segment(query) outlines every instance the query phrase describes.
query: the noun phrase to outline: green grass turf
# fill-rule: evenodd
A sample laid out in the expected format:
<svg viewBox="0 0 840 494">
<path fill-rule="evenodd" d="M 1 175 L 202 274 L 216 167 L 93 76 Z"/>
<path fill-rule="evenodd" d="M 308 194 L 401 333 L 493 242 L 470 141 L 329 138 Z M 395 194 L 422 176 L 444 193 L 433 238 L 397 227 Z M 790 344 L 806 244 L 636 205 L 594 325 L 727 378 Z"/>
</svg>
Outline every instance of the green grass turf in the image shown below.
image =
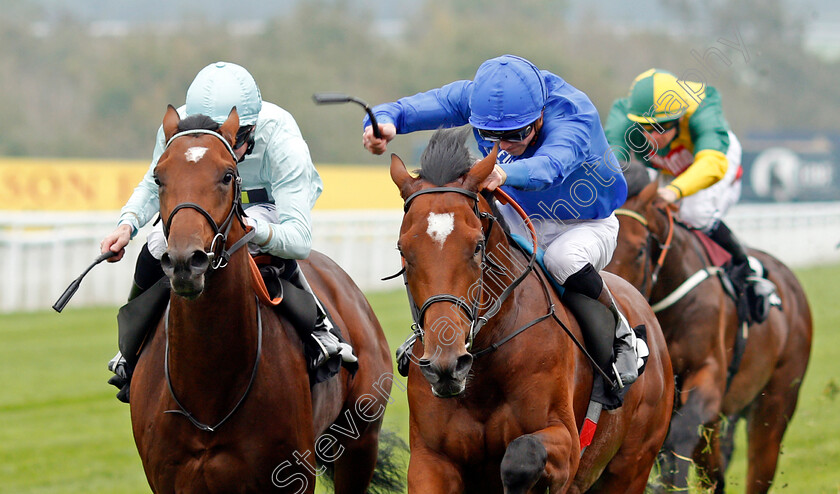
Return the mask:
<svg viewBox="0 0 840 494">
<path fill-rule="evenodd" d="M 102 492 L 145 493 L 149 491 L 131 435 L 128 407 L 113 398 L 115 390 L 104 383 L 110 375 L 104 364 L 116 352 L 115 308 L 73 309 L 72 305 L 62 314 L 48 312 L 0 315 L 0 493 L 95 493 Z M 836 280 L 840 278 L 840 265 L 798 271 L 809 296 L 815 320 L 814 348 L 797 410 L 786 436 L 773 492 L 798 493 L 840 493 L 840 377 L 838 373 L 840 358 L 840 306 L 835 299 L 840 293 Z M 404 291 L 369 295 L 393 350 L 401 343 L 408 331 L 409 317 Z M 392 403 L 386 412 L 385 427 L 407 438 L 407 405 L 405 393 L 395 388 Z M 745 473 L 744 438 L 741 430 L 733 464 L 728 477 L 728 493 L 743 493 Z"/>
</svg>

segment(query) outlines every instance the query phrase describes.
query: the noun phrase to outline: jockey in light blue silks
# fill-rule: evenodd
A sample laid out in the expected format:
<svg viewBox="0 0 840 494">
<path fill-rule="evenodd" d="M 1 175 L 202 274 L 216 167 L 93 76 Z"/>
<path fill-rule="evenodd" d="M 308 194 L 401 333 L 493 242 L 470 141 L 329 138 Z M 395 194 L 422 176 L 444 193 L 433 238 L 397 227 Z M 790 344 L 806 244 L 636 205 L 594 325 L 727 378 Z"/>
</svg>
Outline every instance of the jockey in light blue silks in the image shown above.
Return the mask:
<svg viewBox="0 0 840 494">
<path fill-rule="evenodd" d="M 284 259 L 305 259 L 311 251 L 311 210 L 322 191 L 323 183 L 311 160 L 308 148 L 292 115 L 278 106 L 262 100 L 258 86 L 248 70 L 234 63 L 218 62 L 206 67 L 199 72 L 187 91 L 186 104 L 177 110 L 182 118 L 194 115 L 206 115 L 219 125 L 227 119 L 232 108 L 236 107 L 239 116 L 240 126 L 233 149 L 239 159 L 238 170 L 242 179 L 243 205 L 246 211 L 245 222 L 257 231 L 249 246 L 252 254 L 265 253 Z M 102 241 L 100 250 L 119 252 L 110 262 L 120 261 L 130 239 L 159 212 L 158 187 L 154 180 L 155 167 L 166 146 L 162 126 L 158 131 L 152 161 L 149 169 L 122 210 L 117 228 Z M 146 290 L 163 276 L 159 261 L 167 247 L 162 228 L 160 224 L 150 233 L 138 259 L 130 301 Z M 330 323 L 316 297 L 316 303 L 321 313 L 318 323 L 304 343 L 317 349 L 309 365 L 313 370 L 337 355 L 348 363 L 356 360 L 349 345 L 340 341 L 329 331 Z M 127 369 L 122 355 L 118 353 L 108 366 L 116 375 L 111 382 L 124 390 L 117 397 L 126 398 L 131 369 Z M 293 274 L 286 274 L 293 283 L 312 293 L 298 268 Z"/>
</svg>

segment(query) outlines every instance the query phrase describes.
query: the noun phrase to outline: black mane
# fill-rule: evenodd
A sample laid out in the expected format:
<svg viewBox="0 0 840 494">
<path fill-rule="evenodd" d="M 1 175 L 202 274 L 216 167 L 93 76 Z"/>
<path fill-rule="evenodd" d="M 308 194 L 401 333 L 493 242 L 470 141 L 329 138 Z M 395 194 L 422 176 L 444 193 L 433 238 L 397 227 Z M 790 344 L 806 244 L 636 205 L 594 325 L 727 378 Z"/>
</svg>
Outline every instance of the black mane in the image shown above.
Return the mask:
<svg viewBox="0 0 840 494">
<path fill-rule="evenodd" d="M 197 114 L 186 117 L 178 122 L 178 131 L 181 132 L 189 130 L 203 129 L 204 130 L 218 131 L 220 125 L 206 115 Z"/>
<path fill-rule="evenodd" d="M 420 159 L 419 177 L 437 186 L 441 186 L 454 181 L 468 172 L 475 160 L 471 155 L 465 143 L 467 135 L 472 131 L 470 126 L 437 130 L 431 138 Z"/>
<path fill-rule="evenodd" d="M 628 193 L 627 192 L 628 198 L 638 195 L 651 181 L 651 179 L 646 167 L 638 162 L 633 161 L 626 163 L 623 167 L 623 171 L 625 179 L 627 183 Z"/>
</svg>

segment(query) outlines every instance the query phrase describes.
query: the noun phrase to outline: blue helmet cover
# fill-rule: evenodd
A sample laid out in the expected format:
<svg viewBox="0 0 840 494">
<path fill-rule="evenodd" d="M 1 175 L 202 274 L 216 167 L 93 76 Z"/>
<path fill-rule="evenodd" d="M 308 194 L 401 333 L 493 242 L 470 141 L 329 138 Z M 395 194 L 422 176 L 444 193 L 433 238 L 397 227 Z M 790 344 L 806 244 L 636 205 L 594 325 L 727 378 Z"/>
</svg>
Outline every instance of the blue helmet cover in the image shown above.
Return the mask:
<svg viewBox="0 0 840 494">
<path fill-rule="evenodd" d="M 262 104 L 260 91 L 254 79 L 248 71 L 237 64 L 220 61 L 205 67 L 198 73 L 187 91 L 186 100 L 186 115 L 204 114 L 208 116 L 221 125 L 227 118 L 232 108 L 236 106 L 241 126 L 252 125 L 256 123 Z"/>
<path fill-rule="evenodd" d="M 501 131 L 521 128 L 537 120 L 540 116 L 546 101 L 546 89 L 544 80 L 538 68 L 528 60 L 514 55 L 505 55 L 485 61 L 477 70 L 470 99 L 470 112 L 469 123 L 476 128 Z"/>
</svg>

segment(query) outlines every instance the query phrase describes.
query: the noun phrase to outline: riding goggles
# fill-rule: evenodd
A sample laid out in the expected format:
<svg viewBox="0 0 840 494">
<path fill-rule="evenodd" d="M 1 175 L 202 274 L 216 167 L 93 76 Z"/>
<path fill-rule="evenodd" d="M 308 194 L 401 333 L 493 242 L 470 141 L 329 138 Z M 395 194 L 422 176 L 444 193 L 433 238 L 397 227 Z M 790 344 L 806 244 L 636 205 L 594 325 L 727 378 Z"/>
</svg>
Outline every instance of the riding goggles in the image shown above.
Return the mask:
<svg viewBox="0 0 840 494">
<path fill-rule="evenodd" d="M 669 121 L 661 122 L 653 124 L 645 123 L 639 123 L 643 130 L 649 133 L 657 132 L 658 133 L 664 133 L 678 126 L 679 122 L 679 119 Z"/>
<path fill-rule="evenodd" d="M 250 137 L 254 130 L 255 126 L 250 125 L 246 126 L 240 127 L 236 135 L 236 139 L 233 148 L 237 149 L 244 144 L 249 141 Z"/>
<path fill-rule="evenodd" d="M 482 139 L 493 142 L 501 141 L 516 142 L 524 141 L 531 133 L 534 127 L 533 123 L 521 128 L 512 130 L 498 131 L 486 129 L 477 129 L 479 135 Z"/>
</svg>

